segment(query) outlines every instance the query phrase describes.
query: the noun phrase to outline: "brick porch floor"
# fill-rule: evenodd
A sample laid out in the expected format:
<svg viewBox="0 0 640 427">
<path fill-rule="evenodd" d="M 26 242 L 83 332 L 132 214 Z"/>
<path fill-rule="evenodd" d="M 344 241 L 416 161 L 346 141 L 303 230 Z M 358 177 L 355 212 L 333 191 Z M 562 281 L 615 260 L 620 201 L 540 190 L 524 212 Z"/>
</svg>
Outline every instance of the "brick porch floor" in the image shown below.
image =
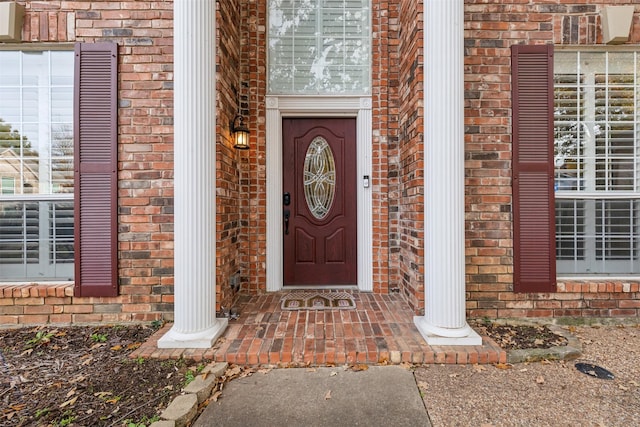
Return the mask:
<svg viewBox="0 0 640 427">
<path fill-rule="evenodd" d="M 163 359 L 184 357 L 188 359 L 222 361 L 244 365 L 337 365 L 359 363 L 374 364 L 381 363 L 398 364 L 403 362 L 414 363 L 480 364 L 506 362 L 506 353 L 490 339 L 483 336 L 483 346 L 428 346 L 413 323 L 413 312 L 399 294 L 386 295 L 353 292 L 357 309 L 341 310 L 311 310 L 289 311 L 280 309 L 281 292 L 254 296 L 241 295 L 235 307 L 241 312 L 238 319 L 229 321 L 229 327 L 211 349 L 157 349 L 157 340 L 170 329 L 171 323 L 166 325 L 133 353 L 130 357 L 159 358 Z"/>
</svg>

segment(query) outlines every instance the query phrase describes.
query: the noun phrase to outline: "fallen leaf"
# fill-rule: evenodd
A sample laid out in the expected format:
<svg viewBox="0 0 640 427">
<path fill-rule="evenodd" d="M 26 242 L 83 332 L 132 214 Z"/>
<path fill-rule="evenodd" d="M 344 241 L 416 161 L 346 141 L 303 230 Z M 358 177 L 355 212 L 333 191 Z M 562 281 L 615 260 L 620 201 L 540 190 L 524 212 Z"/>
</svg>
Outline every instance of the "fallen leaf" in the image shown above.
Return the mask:
<svg viewBox="0 0 640 427">
<path fill-rule="evenodd" d="M 482 366 L 484 365 L 475 364 L 474 363 L 473 368 L 474 371 L 479 373 L 486 370 L 486 367 Z"/>
<path fill-rule="evenodd" d="M 33 348 L 30 348 L 26 350 L 20 354 L 20 356 L 29 355 L 33 352 Z"/>
<path fill-rule="evenodd" d="M 232 378 L 240 374 L 242 370 L 239 366 L 235 365 L 231 366 L 233 367 L 228 368 L 225 372 L 225 376 L 228 378 Z"/>
<path fill-rule="evenodd" d="M 73 398 L 67 401 L 66 401 L 59 405 L 60 408 L 63 408 L 67 406 L 71 406 L 74 405 L 77 400 L 78 400 L 79 396 L 77 396 Z"/>
<path fill-rule="evenodd" d="M 331 390 L 328 390 L 325 394 L 324 399 L 327 400 L 331 399 Z"/>
<path fill-rule="evenodd" d="M 98 393 L 94 393 L 94 396 L 102 399 L 103 398 L 107 396 L 113 395 L 112 394 L 112 392 L 96 392 Z"/>
<path fill-rule="evenodd" d="M 134 350 L 140 347 L 141 345 L 140 341 L 135 343 L 132 343 L 127 345 L 127 350 Z"/>
<path fill-rule="evenodd" d="M 338 372 L 336 371 L 332 371 L 330 374 L 330 376 L 334 376 L 338 375 Z"/>
<path fill-rule="evenodd" d="M 497 363 L 493 365 L 498 369 L 504 370 L 511 369 L 512 367 L 512 365 L 507 363 Z"/>
<path fill-rule="evenodd" d="M 624 391 L 628 391 L 629 389 L 629 388 L 621 384 L 618 385 L 619 389 L 620 389 Z"/>
<path fill-rule="evenodd" d="M 76 393 L 76 389 L 73 389 L 69 391 L 66 395 L 66 397 L 70 397 L 74 395 Z"/>
<path fill-rule="evenodd" d="M 543 384 L 545 382 L 544 377 L 540 375 L 536 379 L 536 383 L 539 384 Z"/>
<path fill-rule="evenodd" d="M 93 359 L 94 358 L 90 357 L 88 358 L 84 361 L 82 363 L 83 366 L 86 366 L 90 364 L 93 360 Z"/>
<path fill-rule="evenodd" d="M 317 372 L 317 369 L 315 368 L 308 368 L 307 367 L 306 372 Z"/>
<path fill-rule="evenodd" d="M 520 372 L 526 372 L 529 370 L 527 368 L 523 368 L 518 371 Z"/>
<path fill-rule="evenodd" d="M 109 349 L 112 351 L 119 351 L 123 348 L 122 347 L 121 345 L 117 345 L 112 347 Z"/>
<path fill-rule="evenodd" d="M 419 381 L 417 384 L 419 388 L 419 389 L 426 390 L 428 389 L 428 383 L 424 381 Z"/>
<path fill-rule="evenodd" d="M 217 402 L 218 398 L 222 395 L 222 393 L 221 391 L 217 391 L 211 396 L 210 400 L 214 401 L 212 402 Z"/>
<path fill-rule="evenodd" d="M 448 377 L 452 378 L 456 378 L 460 376 L 460 374 L 458 373 L 453 373 L 448 375 L 450 376 Z"/>
<path fill-rule="evenodd" d="M 262 374 L 266 374 L 270 372 L 273 369 L 269 368 L 259 368 L 257 372 Z"/>
<path fill-rule="evenodd" d="M 352 370 L 355 371 L 365 371 L 369 369 L 369 366 L 365 364 L 359 364 L 352 366 Z"/>
</svg>

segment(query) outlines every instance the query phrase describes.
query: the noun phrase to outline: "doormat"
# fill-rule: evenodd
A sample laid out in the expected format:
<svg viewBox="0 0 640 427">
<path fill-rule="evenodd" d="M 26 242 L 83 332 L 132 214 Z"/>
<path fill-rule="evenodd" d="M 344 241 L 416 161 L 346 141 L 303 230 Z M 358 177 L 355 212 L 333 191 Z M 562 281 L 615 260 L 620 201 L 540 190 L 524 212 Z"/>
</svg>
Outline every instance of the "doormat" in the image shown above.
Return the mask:
<svg viewBox="0 0 640 427">
<path fill-rule="evenodd" d="M 351 309 L 355 308 L 355 301 L 352 295 L 346 292 L 312 292 L 305 291 L 301 292 L 290 292 L 283 296 L 281 300 L 281 308 L 284 310 L 291 310 L 314 309 L 318 310 L 327 309 Z"/>
</svg>

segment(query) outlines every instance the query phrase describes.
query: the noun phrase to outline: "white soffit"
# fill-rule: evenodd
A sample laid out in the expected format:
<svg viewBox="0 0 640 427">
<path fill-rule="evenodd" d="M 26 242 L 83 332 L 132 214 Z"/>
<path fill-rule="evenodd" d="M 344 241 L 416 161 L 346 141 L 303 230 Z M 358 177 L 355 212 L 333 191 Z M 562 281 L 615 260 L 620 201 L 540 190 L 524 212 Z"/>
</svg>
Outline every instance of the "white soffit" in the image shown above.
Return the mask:
<svg viewBox="0 0 640 427">
<path fill-rule="evenodd" d="M 603 43 L 608 44 L 622 44 L 628 41 L 635 6 L 604 6 L 601 11 L 601 16 Z"/>
</svg>

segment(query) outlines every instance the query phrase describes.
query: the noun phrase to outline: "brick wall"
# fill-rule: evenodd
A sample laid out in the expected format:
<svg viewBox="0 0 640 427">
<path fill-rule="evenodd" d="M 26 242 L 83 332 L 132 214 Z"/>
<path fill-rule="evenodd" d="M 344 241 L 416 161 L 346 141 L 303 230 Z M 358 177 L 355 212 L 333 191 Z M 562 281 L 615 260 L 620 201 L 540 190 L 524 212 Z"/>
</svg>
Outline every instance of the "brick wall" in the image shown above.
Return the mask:
<svg viewBox="0 0 640 427">
<path fill-rule="evenodd" d="M 216 190 L 217 239 L 216 248 L 216 274 L 217 310 L 231 308 L 236 290 L 231 288 L 231 284 L 240 284 L 240 278 L 245 261 L 241 255 L 241 248 L 247 228 L 243 226 L 244 211 L 242 206 L 248 196 L 241 187 L 241 177 L 244 172 L 243 167 L 244 153 L 234 149 L 231 135 L 230 123 L 238 112 L 242 113 L 246 119 L 251 120 L 251 115 L 246 104 L 246 85 L 241 74 L 244 61 L 241 50 L 241 29 L 236 23 L 240 22 L 243 4 L 233 0 L 219 0 L 217 11 L 217 40 L 218 48 L 216 61 L 217 71 L 217 111 Z"/>
<path fill-rule="evenodd" d="M 399 57 L 398 80 L 398 87 L 395 104 L 398 111 L 397 122 L 399 123 L 397 156 L 393 175 L 389 180 L 399 182 L 394 192 L 390 197 L 392 226 L 397 227 L 391 233 L 394 243 L 391 249 L 391 257 L 397 264 L 395 281 L 411 306 L 418 312 L 424 309 L 424 192 L 423 105 L 423 39 L 422 2 L 405 0 L 400 2 L 399 20 L 397 28 L 399 42 L 395 50 Z"/>
<path fill-rule="evenodd" d="M 372 174 L 371 179 L 373 236 L 372 234 L 373 272 L 373 291 L 379 293 L 387 293 L 390 279 L 389 234 L 390 221 L 389 212 L 389 193 L 393 183 L 389 179 L 390 163 L 394 161 L 394 153 L 397 149 L 397 109 L 394 105 L 394 85 L 397 85 L 397 39 L 398 5 L 393 2 L 373 0 L 372 5 L 372 121 Z"/>
<path fill-rule="evenodd" d="M 96 1 L 92 2 L 44 1 L 22 1 L 26 8 L 23 30 L 23 42 L 18 48 L 25 47 L 30 43 L 63 43 L 105 41 L 117 41 L 119 48 L 118 139 L 118 235 L 120 294 L 117 298 L 75 298 L 70 284 L 5 284 L 0 287 L 0 324 L 67 323 L 128 321 L 171 320 L 173 315 L 173 23 L 173 1 Z M 240 36 L 235 22 L 239 21 L 240 7 L 232 0 L 220 0 L 218 10 L 219 34 L 224 42 L 219 51 L 218 66 L 226 71 L 218 74 L 217 159 L 217 262 L 218 310 L 222 304 L 230 304 L 233 297 L 229 284 L 233 276 L 239 276 L 243 260 L 238 254 L 246 226 L 241 220 L 241 210 L 244 206 L 240 187 L 243 159 L 232 147 L 229 132 L 229 121 L 237 111 L 236 95 L 240 90 Z"/>
<path fill-rule="evenodd" d="M 37 323 L 53 322 L 61 323 L 156 320 L 172 312 L 173 300 L 173 92 L 172 1 L 103 2 L 27 1 L 23 26 L 23 48 L 30 43 L 114 41 L 119 44 L 119 71 L 118 220 L 120 295 L 116 298 L 73 298 L 72 286 L 65 284 L 41 286 L 35 285 L 3 285 L 0 301 L 0 324 Z"/>
<path fill-rule="evenodd" d="M 592 45 L 601 42 L 599 15 L 602 5 L 626 5 L 635 3 L 627 1 L 580 1 L 554 0 L 531 2 L 514 1 L 466 0 L 465 5 L 465 73 L 466 174 L 466 224 L 467 306 L 469 315 L 473 317 L 565 317 L 569 316 L 634 317 L 639 315 L 638 284 L 618 282 L 559 282 L 556 294 L 513 294 L 513 250 L 511 212 L 511 152 L 510 45 L 520 43 L 537 44 L 552 43 L 559 44 Z M 640 9 L 637 5 L 630 43 L 640 43 Z"/>
<path fill-rule="evenodd" d="M 34 1 L 27 4 L 23 35 L 25 43 L 112 40 L 119 43 L 119 258 L 120 296 L 113 298 L 74 298 L 69 284 L 1 286 L 0 324 L 59 322 L 138 321 L 173 317 L 173 47 L 172 1 L 108 1 L 92 2 Z M 631 4 L 627 2 L 542 0 L 534 3 L 517 0 L 466 0 L 465 5 L 465 65 L 467 306 L 469 315 L 495 317 L 638 316 L 639 283 L 613 282 L 559 283 L 557 294 L 516 294 L 512 293 L 511 158 L 510 44 L 518 43 L 594 44 L 599 42 L 599 12 L 602 4 Z M 371 187 L 373 192 L 374 292 L 385 293 L 390 289 L 402 292 L 417 313 L 424 308 L 422 153 L 422 3 L 409 0 L 390 2 L 372 0 L 373 149 Z M 218 23 L 217 200 L 217 308 L 231 304 L 235 295 L 229 284 L 238 280 L 244 292 L 264 292 L 266 277 L 266 106 L 266 0 L 243 1 L 219 0 L 217 12 Z M 229 122 L 237 110 L 238 99 L 251 131 L 251 151 L 236 151 L 230 139 Z M 636 7 L 631 43 L 640 43 L 640 7 Z"/>
<path fill-rule="evenodd" d="M 267 65 L 266 29 L 267 5 L 266 0 L 247 1 L 242 18 L 244 28 L 242 48 L 242 54 L 244 58 L 243 68 L 243 81 L 247 82 L 247 87 L 249 114 L 249 126 L 251 133 L 251 149 L 246 153 L 242 153 L 242 176 L 241 183 L 243 196 L 243 225 L 244 237 L 242 247 L 244 270 L 242 276 L 242 290 L 254 293 L 266 290 L 266 157 L 266 116 L 265 97 L 267 93 L 266 73 Z"/>
</svg>

